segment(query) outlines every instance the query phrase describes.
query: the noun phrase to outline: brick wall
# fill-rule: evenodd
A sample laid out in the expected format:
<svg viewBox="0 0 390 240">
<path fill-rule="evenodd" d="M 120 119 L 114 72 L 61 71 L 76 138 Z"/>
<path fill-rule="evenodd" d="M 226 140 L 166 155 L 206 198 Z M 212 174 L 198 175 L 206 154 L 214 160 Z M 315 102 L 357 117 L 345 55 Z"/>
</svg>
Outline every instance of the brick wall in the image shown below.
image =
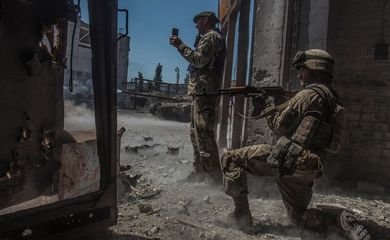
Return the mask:
<svg viewBox="0 0 390 240">
<path fill-rule="evenodd" d="M 347 110 L 347 136 L 345 146 L 341 154 L 333 158 L 340 166 L 338 174 L 352 179 L 370 181 L 385 184 L 390 184 L 390 64 L 390 60 L 374 60 L 375 44 L 379 41 L 383 17 L 385 21 L 383 26 L 385 43 L 390 43 L 390 0 L 385 8 L 383 0 L 336 0 L 331 10 L 338 12 L 332 16 L 330 30 L 329 43 L 329 50 L 336 60 L 335 77 L 335 85 Z"/>
</svg>

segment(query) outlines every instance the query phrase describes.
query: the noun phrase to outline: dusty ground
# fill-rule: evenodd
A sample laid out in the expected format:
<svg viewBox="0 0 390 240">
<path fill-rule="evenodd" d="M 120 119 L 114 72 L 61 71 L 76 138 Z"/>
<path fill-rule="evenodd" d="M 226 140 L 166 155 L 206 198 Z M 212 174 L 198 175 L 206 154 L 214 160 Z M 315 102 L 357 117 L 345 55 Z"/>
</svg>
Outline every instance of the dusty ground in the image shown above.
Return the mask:
<svg viewBox="0 0 390 240">
<path fill-rule="evenodd" d="M 214 219 L 227 214 L 233 210 L 231 199 L 224 194 L 221 186 L 211 186 L 207 183 L 187 183 L 182 181 L 190 172 L 192 168 L 192 148 L 189 138 L 189 124 L 183 123 L 159 120 L 147 113 L 120 111 L 118 115 L 118 128 L 124 126 L 127 130 L 122 137 L 121 156 L 121 165 L 130 165 L 131 169 L 121 172 L 119 179 L 118 225 L 112 228 L 113 239 L 158 239 L 171 240 L 178 239 L 182 240 L 201 239 L 287 239 L 345 239 L 336 233 L 324 236 L 297 229 L 290 225 L 286 219 L 286 214 L 273 178 L 251 177 L 250 182 L 250 204 L 255 223 L 258 228 L 258 233 L 254 235 L 248 235 L 236 230 L 218 227 L 214 225 Z M 375 239 L 390 239 L 390 199 L 385 196 L 367 196 L 344 190 L 340 187 L 333 187 L 314 195 L 312 204 L 327 203 L 336 203 L 362 211 L 362 215 L 366 216 L 374 221 L 376 227 L 380 230 L 382 236 Z M 69 120 L 78 126 L 90 127 L 91 121 L 86 122 L 84 116 L 86 111 L 76 117 Z M 169 147 L 179 148 L 175 155 L 175 149 L 168 151 Z M 68 129 L 73 127 L 68 124 Z"/>
</svg>

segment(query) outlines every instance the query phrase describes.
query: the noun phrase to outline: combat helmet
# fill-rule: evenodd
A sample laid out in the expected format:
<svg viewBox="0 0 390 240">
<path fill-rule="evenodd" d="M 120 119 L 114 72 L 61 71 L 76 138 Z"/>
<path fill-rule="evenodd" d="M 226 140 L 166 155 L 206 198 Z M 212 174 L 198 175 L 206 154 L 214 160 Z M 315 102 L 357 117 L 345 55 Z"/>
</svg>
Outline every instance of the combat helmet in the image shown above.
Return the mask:
<svg viewBox="0 0 390 240">
<path fill-rule="evenodd" d="M 334 60 L 330 54 L 323 50 L 317 49 L 309 49 L 311 50 L 302 51 L 298 51 L 295 56 L 293 61 L 293 65 L 297 70 L 301 67 L 305 67 L 311 70 L 316 71 L 321 71 L 326 73 L 332 77 L 333 77 L 333 70 Z"/>
<path fill-rule="evenodd" d="M 210 11 L 204 11 L 194 16 L 193 21 L 195 24 L 199 18 L 204 17 L 208 17 L 210 19 L 215 21 L 215 23 L 219 23 L 220 21 L 214 12 Z"/>
</svg>

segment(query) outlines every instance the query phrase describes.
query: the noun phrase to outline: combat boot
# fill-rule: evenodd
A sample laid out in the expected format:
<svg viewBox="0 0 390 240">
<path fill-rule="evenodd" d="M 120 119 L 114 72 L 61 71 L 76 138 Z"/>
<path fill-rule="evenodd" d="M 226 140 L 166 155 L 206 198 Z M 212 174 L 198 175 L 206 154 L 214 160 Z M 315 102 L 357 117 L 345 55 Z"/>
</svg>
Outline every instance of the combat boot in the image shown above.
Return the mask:
<svg viewBox="0 0 390 240">
<path fill-rule="evenodd" d="M 243 195 L 245 196 L 234 197 L 233 199 L 235 207 L 234 211 L 227 216 L 215 220 L 216 225 L 227 228 L 235 228 L 247 233 L 253 233 L 254 231 L 253 225 L 253 221 L 249 207 L 249 204 L 247 195 Z"/>
<path fill-rule="evenodd" d="M 372 239 L 367 229 L 361 223 L 364 219 L 353 211 L 348 209 L 345 209 L 340 215 L 339 219 L 339 223 L 341 228 L 348 240 L 370 240 Z"/>
</svg>

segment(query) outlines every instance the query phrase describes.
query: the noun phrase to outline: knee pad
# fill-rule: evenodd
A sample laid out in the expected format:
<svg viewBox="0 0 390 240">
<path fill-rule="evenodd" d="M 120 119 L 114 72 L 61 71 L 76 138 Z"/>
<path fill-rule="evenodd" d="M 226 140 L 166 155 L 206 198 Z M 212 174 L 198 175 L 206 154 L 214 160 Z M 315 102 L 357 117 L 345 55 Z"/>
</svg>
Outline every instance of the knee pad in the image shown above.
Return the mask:
<svg viewBox="0 0 390 240">
<path fill-rule="evenodd" d="M 234 197 L 238 197 L 243 195 L 247 195 L 248 193 L 246 182 L 242 182 L 242 179 L 238 178 L 239 179 L 232 178 L 229 176 L 224 175 L 223 179 L 224 191 L 226 194 L 234 198 Z"/>
</svg>

